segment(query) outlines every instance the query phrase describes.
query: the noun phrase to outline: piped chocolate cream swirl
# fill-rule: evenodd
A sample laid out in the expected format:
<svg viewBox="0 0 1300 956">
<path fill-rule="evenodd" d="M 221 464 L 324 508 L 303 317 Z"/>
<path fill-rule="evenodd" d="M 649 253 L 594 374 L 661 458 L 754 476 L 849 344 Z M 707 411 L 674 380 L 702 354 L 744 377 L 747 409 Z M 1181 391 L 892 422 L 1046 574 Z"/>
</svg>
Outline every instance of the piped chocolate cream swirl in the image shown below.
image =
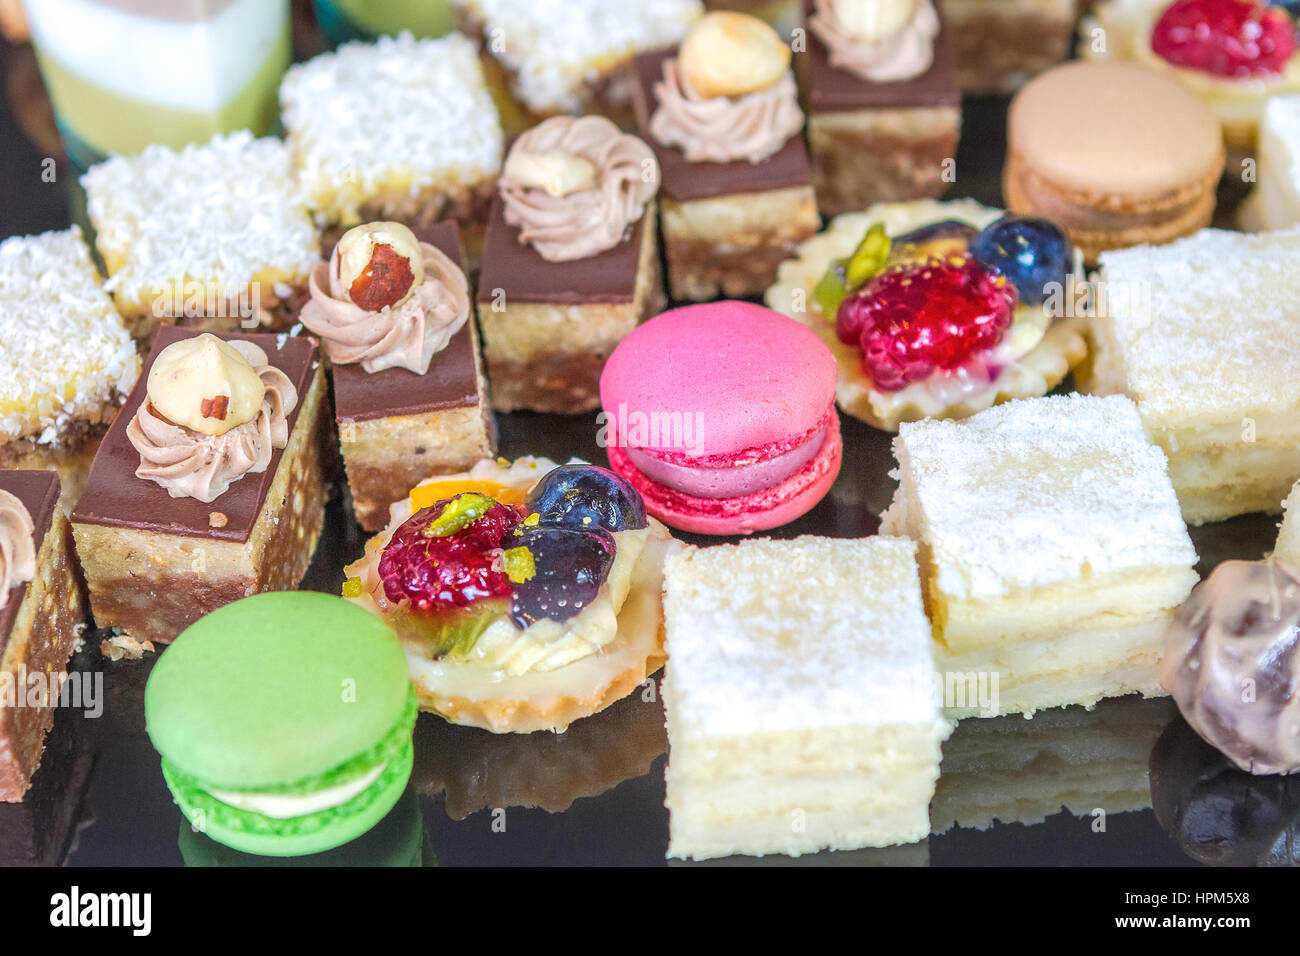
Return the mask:
<svg viewBox="0 0 1300 956">
<path fill-rule="evenodd" d="M 858 0 L 815 0 L 814 11 L 807 22 L 813 33 L 825 46 L 831 65 L 871 82 L 899 82 L 913 79 L 926 73 L 934 62 L 934 41 L 941 30 L 939 18 L 931 0 L 893 0 L 888 4 L 875 4 Z"/>
<path fill-rule="evenodd" d="M 659 106 L 651 119 L 650 132 L 661 144 L 679 147 L 689 162 L 726 162 L 741 160 L 758 163 L 779 151 L 789 139 L 802 129 L 804 118 L 798 103 L 796 86 L 792 72 L 787 71 L 773 86 L 740 96 L 703 97 L 694 88 L 678 60 L 670 59 L 663 63 L 663 80 L 654 87 Z"/>
<path fill-rule="evenodd" d="M 520 229 L 520 242 L 531 244 L 544 259 L 557 262 L 585 259 L 612 248 L 623 240 L 629 226 L 639 220 L 658 188 L 660 178 L 657 163 L 649 146 L 634 136 L 622 133 L 613 123 L 601 116 L 551 118 L 522 134 L 513 145 L 499 180 L 505 222 Z"/>
<path fill-rule="evenodd" d="M 287 417 L 298 404 L 297 390 L 286 375 L 268 362 L 267 354 L 255 344 L 238 340 L 223 342 L 210 334 L 172 344 L 156 358 L 148 383 L 148 395 L 127 428 L 127 437 L 142 457 L 135 476 L 156 482 L 174 498 L 189 497 L 207 503 L 216 499 L 245 474 L 265 472 L 275 450 L 287 446 L 289 434 Z"/>
<path fill-rule="evenodd" d="M 32 517 L 20 499 L 8 491 L 0 490 L 0 608 L 4 608 L 8 602 L 11 589 L 32 579 L 36 571 L 36 558 L 34 538 L 35 527 Z"/>
<path fill-rule="evenodd" d="M 370 310 L 354 301 L 344 274 L 343 251 L 348 247 L 340 240 L 328 262 L 318 265 L 309 280 L 310 299 L 299 315 L 304 326 L 319 337 L 326 353 L 333 364 L 359 364 L 369 374 L 392 368 L 402 368 L 423 376 L 428 370 L 434 355 L 443 350 L 469 319 L 470 304 L 468 282 L 462 270 L 440 250 L 427 243 L 417 243 L 414 248 L 422 268 L 411 278 L 405 299 Z"/>
<path fill-rule="evenodd" d="M 1241 768 L 1255 774 L 1290 773 L 1300 769 L 1300 585 L 1300 569 L 1271 558 L 1260 562 L 1228 561 L 1221 564 L 1190 595 L 1167 630 L 1160 674 L 1161 685 L 1173 696 L 1189 726 Z"/>
</svg>

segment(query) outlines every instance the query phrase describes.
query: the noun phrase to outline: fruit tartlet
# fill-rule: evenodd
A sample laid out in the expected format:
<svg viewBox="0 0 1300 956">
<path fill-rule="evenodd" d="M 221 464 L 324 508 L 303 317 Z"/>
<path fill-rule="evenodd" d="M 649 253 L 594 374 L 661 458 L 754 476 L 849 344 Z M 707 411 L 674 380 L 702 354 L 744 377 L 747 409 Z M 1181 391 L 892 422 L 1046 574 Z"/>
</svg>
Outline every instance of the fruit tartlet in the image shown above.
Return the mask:
<svg viewBox="0 0 1300 956">
<path fill-rule="evenodd" d="M 1078 258 L 1062 231 L 1049 220 L 1012 216 L 967 200 L 943 203 L 927 200 L 873 206 L 868 211 L 836 217 L 829 229 L 805 243 L 798 258 L 785 262 L 765 298 L 770 307 L 813 328 L 832 350 L 838 366 L 837 402 L 845 412 L 883 430 L 896 431 L 901 423 L 926 418 L 962 418 L 1007 400 L 1040 396 L 1057 386 L 1086 355 L 1082 318 L 1073 315 L 1076 292 L 1072 277 L 1082 273 Z"/>
<path fill-rule="evenodd" d="M 1104 0 L 1096 6 L 1093 19 L 1084 21 L 1080 51 L 1086 58 L 1131 61 L 1171 71 L 1210 104 L 1222 123 L 1226 143 L 1230 150 L 1250 150 L 1256 141 L 1261 116 L 1269 97 L 1300 91 L 1300 58 L 1297 54 L 1295 4 L 1251 0 Z M 1104 37 L 1104 43 L 1097 43 L 1094 37 Z"/>
<path fill-rule="evenodd" d="M 642 497 L 624 480 L 603 468 L 575 462 L 559 467 L 545 458 L 524 457 L 514 462 L 484 460 L 465 473 L 429 479 L 392 507 L 390 525 L 367 543 L 363 557 L 347 567 L 343 595 L 385 619 L 401 637 L 421 707 L 448 720 L 497 732 L 563 731 L 572 721 L 597 713 L 628 694 L 664 663 L 661 591 L 662 561 L 677 546 L 664 527 L 646 515 Z"/>
</svg>

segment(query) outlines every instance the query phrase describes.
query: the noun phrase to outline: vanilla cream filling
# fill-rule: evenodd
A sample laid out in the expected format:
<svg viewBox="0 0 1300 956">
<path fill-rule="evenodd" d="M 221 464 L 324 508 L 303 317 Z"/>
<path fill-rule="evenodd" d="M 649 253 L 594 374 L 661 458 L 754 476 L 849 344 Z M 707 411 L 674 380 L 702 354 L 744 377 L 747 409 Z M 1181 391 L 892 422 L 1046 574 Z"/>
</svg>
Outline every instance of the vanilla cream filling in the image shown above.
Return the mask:
<svg viewBox="0 0 1300 956">
<path fill-rule="evenodd" d="M 381 776 L 388 764 L 384 762 L 360 776 L 346 782 L 305 794 L 267 794 L 209 789 L 208 794 L 223 803 L 236 809 L 256 813 L 276 819 L 287 819 L 308 815 L 343 805 L 361 794 Z"/>
</svg>

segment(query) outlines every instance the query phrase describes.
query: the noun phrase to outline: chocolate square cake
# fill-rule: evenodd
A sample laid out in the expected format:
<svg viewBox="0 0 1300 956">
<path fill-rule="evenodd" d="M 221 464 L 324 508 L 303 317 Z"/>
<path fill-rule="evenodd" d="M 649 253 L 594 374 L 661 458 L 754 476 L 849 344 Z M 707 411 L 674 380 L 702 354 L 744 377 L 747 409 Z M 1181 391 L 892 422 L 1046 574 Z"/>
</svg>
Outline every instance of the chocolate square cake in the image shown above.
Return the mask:
<svg viewBox="0 0 1300 956">
<path fill-rule="evenodd" d="M 808 136 L 818 206 L 824 216 L 863 210 L 874 203 L 941 196 L 953 180 L 961 114 L 961 101 L 950 27 L 944 23 L 939 0 L 918 0 L 914 19 L 889 36 L 873 41 L 834 32 L 838 23 L 834 0 L 801 0 L 802 51 L 797 48 L 794 59 L 809 119 Z M 889 59 L 888 46 L 893 42 L 902 52 L 904 31 L 932 34 L 932 54 L 927 67 L 923 56 L 916 65 Z M 870 49 L 884 58 L 878 64 L 866 59 L 862 49 Z M 863 74 L 906 77 L 897 79 L 866 79 Z M 835 36 L 836 52 L 829 49 L 825 36 Z M 922 37 L 907 47 L 924 46 Z M 848 69 L 849 62 L 857 64 L 858 71 Z M 923 72 L 908 76 L 918 66 Z"/>
<path fill-rule="evenodd" d="M 359 363 L 332 365 L 335 410 L 343 456 L 358 523 L 371 532 L 382 528 L 387 521 L 389 505 L 406 497 L 412 487 L 430 476 L 467 470 L 476 461 L 495 454 L 495 431 L 482 364 L 471 296 L 470 317 L 442 350 L 435 353 L 425 374 L 396 367 L 368 373 Z M 449 221 L 413 230 L 420 240 L 436 247 L 464 273 L 466 265 L 457 223 Z"/>
<path fill-rule="evenodd" d="M 311 338 L 269 334 L 203 333 L 174 326 L 161 328 L 136 386 L 101 444 L 82 496 L 71 517 L 97 627 L 119 628 L 130 652 L 150 650 L 152 642 L 169 642 L 197 618 L 237 599 L 260 592 L 297 587 L 307 569 L 323 523 L 326 488 L 323 472 L 329 427 L 325 378 L 317 345 Z M 146 416 L 171 434 L 193 434 L 160 416 L 149 381 L 154 364 L 169 346 L 204 336 L 261 350 L 271 374 L 292 387 L 297 401 L 280 409 L 285 440 L 270 450 L 263 471 L 248 469 L 212 498 L 190 485 L 172 489 L 136 473 L 145 467 L 131 433 L 140 441 L 137 418 Z M 165 476 L 169 466 L 155 462 L 151 472 Z M 183 475 L 185 482 L 202 478 L 201 473 Z M 200 441 L 197 457 L 207 456 Z M 171 464 L 174 474 L 184 463 Z"/>
<path fill-rule="evenodd" d="M 0 471 L 0 541 L 5 545 L 0 560 L 0 587 L 7 588 L 0 609 L 0 802 L 21 801 L 41 760 L 44 739 L 54 723 L 54 707 L 62 685 L 57 679 L 64 671 L 86 623 L 86 605 L 75 574 L 70 525 L 59 503 L 61 482 L 54 471 Z"/>
</svg>

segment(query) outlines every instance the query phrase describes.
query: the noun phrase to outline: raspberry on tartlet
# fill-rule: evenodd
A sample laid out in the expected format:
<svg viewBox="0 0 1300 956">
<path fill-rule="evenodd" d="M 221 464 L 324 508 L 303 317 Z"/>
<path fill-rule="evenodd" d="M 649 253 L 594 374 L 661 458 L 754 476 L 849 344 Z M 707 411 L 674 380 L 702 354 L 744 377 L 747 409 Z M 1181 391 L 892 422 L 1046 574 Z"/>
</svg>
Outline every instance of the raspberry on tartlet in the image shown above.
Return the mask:
<svg viewBox="0 0 1300 956">
<path fill-rule="evenodd" d="M 960 418 L 1009 399 L 1042 395 L 1054 388 L 1086 356 L 1081 317 L 1069 314 L 1075 275 L 1082 270 L 1064 232 L 1045 219 L 1007 215 L 968 200 L 948 202 L 925 201 L 880 204 L 862 213 L 839 216 L 825 232 L 804 244 L 797 259 L 788 260 L 765 298 L 772 307 L 812 328 L 830 348 L 838 365 L 837 403 L 842 410 L 884 430 L 895 431 L 902 422 L 930 418 Z"/>
</svg>

